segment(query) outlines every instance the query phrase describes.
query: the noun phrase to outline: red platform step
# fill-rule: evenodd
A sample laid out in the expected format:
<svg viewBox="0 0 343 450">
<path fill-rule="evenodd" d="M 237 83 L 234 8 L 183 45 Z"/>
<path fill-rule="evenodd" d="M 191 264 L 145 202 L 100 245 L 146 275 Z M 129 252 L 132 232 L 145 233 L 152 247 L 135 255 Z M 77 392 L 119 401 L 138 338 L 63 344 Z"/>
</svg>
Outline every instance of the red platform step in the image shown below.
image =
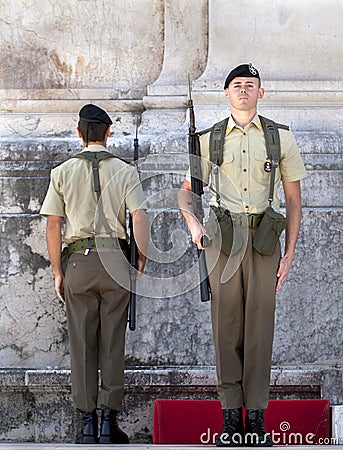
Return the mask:
<svg viewBox="0 0 343 450">
<path fill-rule="evenodd" d="M 220 433 L 223 421 L 221 405 L 218 400 L 181 400 L 159 399 L 154 402 L 154 414 L 153 443 L 158 444 L 214 444 L 216 435 Z M 330 400 L 312 399 L 310 400 L 270 400 L 265 415 L 265 423 L 266 431 L 270 433 L 275 445 L 301 445 L 324 444 L 324 439 L 330 437 Z"/>
</svg>

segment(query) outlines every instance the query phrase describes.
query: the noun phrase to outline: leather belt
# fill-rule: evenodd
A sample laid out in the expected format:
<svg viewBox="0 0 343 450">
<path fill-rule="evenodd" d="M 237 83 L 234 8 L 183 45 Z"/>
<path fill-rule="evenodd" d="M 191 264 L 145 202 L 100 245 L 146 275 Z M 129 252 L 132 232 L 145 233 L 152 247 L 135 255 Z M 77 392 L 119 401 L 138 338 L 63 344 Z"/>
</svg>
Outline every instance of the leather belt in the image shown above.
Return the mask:
<svg viewBox="0 0 343 450">
<path fill-rule="evenodd" d="M 234 225 L 237 226 L 242 227 L 257 228 L 262 220 L 263 214 L 233 214 L 231 213 L 232 220 Z"/>
<path fill-rule="evenodd" d="M 219 208 L 213 205 L 210 205 L 215 214 L 220 210 L 225 213 L 228 217 L 231 217 L 234 226 L 242 227 L 257 228 L 259 225 L 261 221 L 264 214 L 265 213 L 255 214 L 250 214 L 240 213 L 242 214 L 236 213 L 232 213 L 228 210 L 224 210 L 223 208 Z"/>
<path fill-rule="evenodd" d="M 118 249 L 127 250 L 128 248 L 128 244 L 126 240 L 118 238 L 108 237 L 98 237 L 96 238 L 93 237 L 89 238 L 80 239 L 68 245 L 68 253 L 70 254 L 77 251 L 90 251 L 91 249 L 95 249 L 99 250 L 104 249 L 113 249 L 120 250 Z"/>
</svg>

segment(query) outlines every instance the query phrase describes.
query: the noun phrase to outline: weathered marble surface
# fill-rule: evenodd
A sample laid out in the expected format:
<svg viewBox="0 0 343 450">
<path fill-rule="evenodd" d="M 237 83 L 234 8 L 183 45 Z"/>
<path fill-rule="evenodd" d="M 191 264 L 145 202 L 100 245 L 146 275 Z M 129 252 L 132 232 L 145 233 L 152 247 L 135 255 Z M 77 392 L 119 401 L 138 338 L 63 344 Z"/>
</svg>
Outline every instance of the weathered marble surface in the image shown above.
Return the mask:
<svg viewBox="0 0 343 450">
<path fill-rule="evenodd" d="M 3 366 L 38 367 L 68 367 L 69 363 L 64 309 L 56 302 L 45 242 L 45 220 L 37 215 L 46 192 L 50 168 L 79 150 L 79 141 L 73 137 L 56 139 L 23 139 L 3 141 L 0 148 L 2 249 L 1 298 L 2 345 L 0 351 Z M 166 135 L 142 133 L 139 137 L 141 158 L 139 162 L 144 189 L 148 200 L 152 230 L 152 242 L 146 274 L 148 281 L 138 301 L 138 329 L 127 336 L 127 363 L 135 364 L 214 364 L 214 359 L 208 305 L 200 302 L 196 286 L 198 273 L 195 256 L 184 222 L 177 208 L 177 194 L 187 167 L 186 129 Z M 330 363 L 341 361 L 342 324 L 341 305 L 341 266 L 340 243 L 342 186 L 341 179 L 341 133 L 327 132 L 299 132 L 296 136 L 310 176 L 302 182 L 304 214 L 296 255 L 291 272 L 280 294 L 277 309 L 273 360 L 275 364 L 292 363 Z M 110 139 L 110 150 L 124 158 L 132 158 L 132 134 L 127 134 L 125 124 L 120 134 L 116 129 Z M 179 281 L 165 278 L 182 275 Z M 184 275 L 191 268 L 191 273 Z"/>
<path fill-rule="evenodd" d="M 79 87 L 90 88 L 112 87 L 122 94 L 129 85 L 133 91 L 139 89 L 142 93 L 148 85 L 158 77 L 161 67 L 164 49 L 159 45 L 163 32 L 163 6 L 160 0 L 120 2 L 104 0 L 99 3 L 92 0 L 63 1 L 51 2 L 47 0 L 21 0 L 17 2 L 0 2 L 2 14 L 1 39 L 1 52 L 6 63 L 1 65 L 0 80 L 0 88 L 26 88 L 33 89 L 60 88 L 75 89 Z M 130 98 L 130 92 L 126 92 L 126 97 Z"/>
<path fill-rule="evenodd" d="M 343 5 L 336 2 L 326 4 L 321 0 L 298 2 L 294 0 L 283 2 L 278 0 L 268 4 L 263 0 L 246 3 L 236 0 L 230 1 L 230 8 L 225 8 L 225 0 L 209 1 L 209 54 L 207 68 L 201 78 L 216 80 L 219 73 L 223 75 L 223 71 L 244 61 L 251 61 L 258 67 L 265 67 L 265 79 L 284 80 L 300 80 L 304 78 L 318 80 L 335 79 L 340 78 L 326 70 L 331 64 L 335 64 L 341 73 L 343 66 L 343 50 L 341 45 L 342 30 L 335 16 Z"/>
<path fill-rule="evenodd" d="M 174 365 L 176 373 L 186 365 L 214 365 L 214 358 L 208 305 L 200 302 L 198 289 L 193 287 L 197 277 L 195 253 L 176 205 L 176 195 L 187 167 L 187 88 L 189 73 L 192 84 L 198 130 L 204 128 L 228 114 L 228 105 L 221 88 L 227 72 L 235 64 L 252 61 L 260 70 L 267 93 L 260 106 L 261 113 L 292 126 L 310 176 L 302 183 L 304 214 L 295 260 L 287 281 L 278 297 L 273 362 L 278 366 L 316 363 L 316 375 L 306 374 L 308 384 L 317 387 L 305 395 L 322 395 L 335 404 L 342 403 L 342 354 L 343 330 L 341 273 L 343 97 L 342 92 L 342 3 L 323 0 L 296 2 L 258 0 L 247 4 L 234 0 L 228 9 L 226 0 L 142 0 L 138 1 L 46 0 L 7 2 L 1 0 L 0 48 L 3 62 L 0 66 L 0 264 L 0 367 L 40 369 L 70 367 L 64 309 L 56 302 L 44 237 L 45 220 L 38 215 L 48 182 L 50 168 L 80 150 L 75 134 L 79 110 L 85 103 L 93 102 L 105 108 L 114 120 L 109 150 L 124 158 L 131 159 L 136 116 L 141 118 L 139 136 L 143 185 L 149 201 L 154 251 L 147 266 L 148 290 L 138 301 L 138 329 L 127 335 L 127 365 Z M 38 372 L 12 373 L 5 377 L 1 389 L 2 436 L 24 440 L 65 439 L 76 426 L 71 417 L 68 374 L 46 387 Z M 126 429 L 143 442 L 150 432 L 152 398 L 160 393 L 158 385 L 149 390 L 150 374 L 144 374 L 140 398 L 135 402 L 128 393 L 124 410 L 130 412 Z M 200 374 L 206 389 L 199 390 L 194 376 L 184 377 L 193 393 L 180 389 L 180 395 L 214 395 L 212 369 L 208 388 L 206 375 Z M 297 381 L 296 374 L 280 370 L 272 379 L 276 392 Z M 174 285 L 172 294 L 164 285 L 165 278 L 185 273 L 187 266 L 195 271 Z M 44 419 L 58 410 L 59 406 L 71 429 L 49 422 Z M 19 406 L 19 427 L 15 430 L 10 427 L 11 405 Z M 172 395 L 168 387 L 178 382 L 175 374 L 165 381 L 165 395 Z M 33 423 L 36 405 L 42 405 L 42 415 Z M 162 190 L 162 200 L 154 194 Z M 30 384 L 36 376 L 38 385 Z"/>
</svg>

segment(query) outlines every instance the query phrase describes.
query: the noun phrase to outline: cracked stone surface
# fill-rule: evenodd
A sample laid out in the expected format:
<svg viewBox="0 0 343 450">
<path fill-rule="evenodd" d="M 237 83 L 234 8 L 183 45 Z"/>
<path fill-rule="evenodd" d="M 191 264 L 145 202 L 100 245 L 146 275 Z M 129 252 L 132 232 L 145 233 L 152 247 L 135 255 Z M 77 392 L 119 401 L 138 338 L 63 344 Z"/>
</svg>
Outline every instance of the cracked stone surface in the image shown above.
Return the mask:
<svg viewBox="0 0 343 450">
<path fill-rule="evenodd" d="M 58 2 L 39 0 L 35 1 L 21 0 L 12 5 L 1 2 L 2 17 L 1 22 L 1 52 L 5 60 L 12 62 L 1 67 L 0 87 L 21 88 L 66 88 L 73 89 L 81 86 L 93 88 L 96 80 L 97 87 L 111 87 L 115 78 L 115 87 L 131 85 L 131 90 L 142 88 L 157 77 L 161 68 L 163 48 L 155 45 L 156 39 L 163 31 L 163 19 L 161 3 L 155 0 L 148 2 L 140 2 L 131 5 L 121 2 L 115 4 L 109 0 L 103 0 L 95 6 L 93 1 L 78 1 Z M 127 28 L 127 21 L 120 20 L 125 15 L 131 23 L 137 16 L 144 20 L 135 21 L 135 32 L 127 33 L 125 41 L 121 37 Z M 33 119 L 26 126 L 35 128 L 37 125 Z M 130 60 L 136 60 L 136 65 L 132 65 Z M 149 21 L 149 29 L 144 25 Z"/>
<path fill-rule="evenodd" d="M 187 145 L 188 120 L 187 105 L 188 73 L 191 81 L 198 131 L 227 116 L 228 105 L 221 85 L 229 67 L 252 55 L 261 72 L 267 93 L 260 104 L 260 113 L 292 127 L 310 176 L 302 182 L 303 219 L 293 266 L 277 300 L 272 381 L 273 396 L 327 397 L 335 405 L 342 404 L 342 353 L 343 331 L 341 268 L 343 103 L 341 75 L 343 68 L 341 13 L 343 5 L 338 2 L 331 9 L 325 0 L 313 1 L 309 10 L 303 1 L 289 6 L 275 1 L 267 16 L 257 3 L 234 0 L 228 10 L 225 0 L 143 0 L 136 2 L 101 0 L 19 0 L 15 2 L 0 1 L 0 48 L 3 62 L 0 67 L 0 366 L 7 369 L 0 375 L 0 439 L 71 441 L 77 425 L 70 402 L 69 358 L 65 310 L 56 300 L 45 241 L 45 221 L 38 214 L 46 192 L 51 168 L 79 151 L 80 144 L 75 134 L 79 110 L 85 103 L 94 102 L 105 108 L 114 120 L 108 149 L 120 157 L 131 161 L 136 120 L 139 116 L 140 171 L 150 210 L 153 251 L 147 265 L 151 295 L 139 296 L 137 304 L 137 332 L 127 334 L 126 364 L 128 368 L 149 367 L 137 375 L 127 374 L 127 391 L 122 418 L 129 433 L 140 442 L 150 441 L 153 401 L 158 395 L 209 398 L 215 395 L 214 355 L 211 331 L 209 305 L 200 303 L 199 291 L 194 285 L 197 275 L 195 250 L 175 201 L 188 164 Z M 171 287 L 178 293 L 167 291 L 163 280 L 185 273 L 188 267 L 196 269 Z M 60 414 L 55 425 L 46 418 Z M 334 415 L 341 424 L 341 410 L 337 409 Z M 165 194 L 162 202 L 154 194 L 161 191 Z M 157 373 L 156 368 L 174 367 Z"/>
</svg>

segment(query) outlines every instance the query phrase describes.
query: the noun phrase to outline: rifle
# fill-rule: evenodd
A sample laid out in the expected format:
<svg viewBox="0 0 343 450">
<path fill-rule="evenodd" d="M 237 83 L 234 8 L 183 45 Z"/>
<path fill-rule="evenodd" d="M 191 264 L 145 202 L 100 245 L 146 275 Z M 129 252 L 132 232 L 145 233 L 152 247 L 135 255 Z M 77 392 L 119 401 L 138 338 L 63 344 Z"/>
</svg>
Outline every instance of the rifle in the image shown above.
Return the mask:
<svg viewBox="0 0 343 450">
<path fill-rule="evenodd" d="M 188 108 L 189 110 L 189 122 L 188 145 L 190 164 L 191 183 L 193 210 L 195 215 L 201 224 L 203 224 L 204 214 L 202 203 L 203 187 L 202 178 L 201 159 L 199 135 L 196 131 L 195 122 L 195 117 L 192 97 L 191 96 L 191 84 L 190 79 L 188 76 L 189 90 Z M 197 249 L 199 265 L 201 302 L 209 301 L 211 298 L 211 292 L 205 256 L 204 250 Z M 208 237 L 202 236 L 201 245 L 205 248 L 208 244 Z"/>
<path fill-rule="evenodd" d="M 138 250 L 136 242 L 134 236 L 132 215 L 130 213 L 129 220 L 130 246 L 130 287 L 129 310 L 129 320 L 128 318 L 130 332 L 136 330 L 136 280 L 138 264 Z M 134 155 L 133 159 L 134 163 L 138 160 L 138 134 L 139 120 L 137 115 L 136 122 L 136 132 L 134 140 Z"/>
</svg>

